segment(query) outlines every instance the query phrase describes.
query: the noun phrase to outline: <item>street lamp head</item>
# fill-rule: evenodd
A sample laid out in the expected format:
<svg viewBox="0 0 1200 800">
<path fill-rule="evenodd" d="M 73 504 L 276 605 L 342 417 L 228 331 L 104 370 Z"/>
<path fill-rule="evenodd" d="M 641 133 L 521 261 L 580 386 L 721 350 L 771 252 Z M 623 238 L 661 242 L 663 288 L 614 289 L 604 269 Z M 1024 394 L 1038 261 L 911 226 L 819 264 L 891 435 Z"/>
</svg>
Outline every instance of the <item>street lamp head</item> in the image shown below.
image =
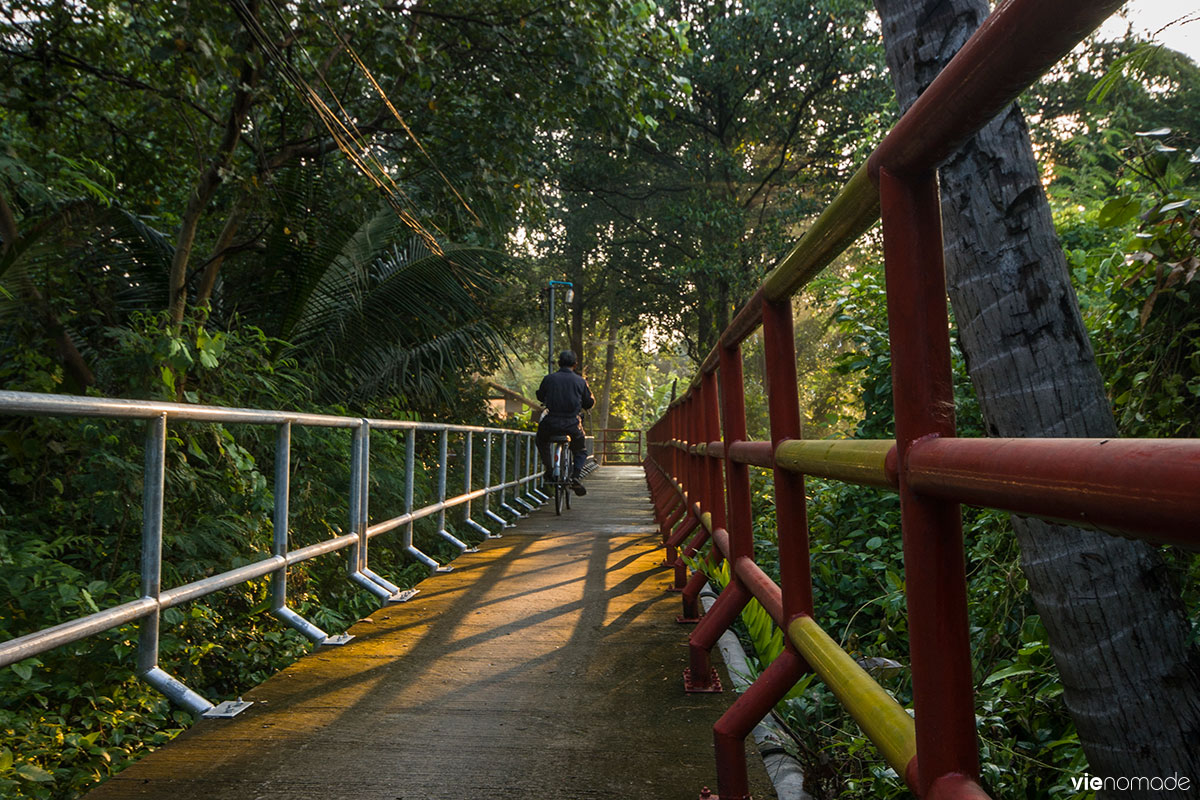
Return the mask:
<svg viewBox="0 0 1200 800">
<path fill-rule="evenodd" d="M 573 288 L 569 287 L 565 290 L 564 301 L 569 304 L 573 301 L 574 293 Z"/>
</svg>

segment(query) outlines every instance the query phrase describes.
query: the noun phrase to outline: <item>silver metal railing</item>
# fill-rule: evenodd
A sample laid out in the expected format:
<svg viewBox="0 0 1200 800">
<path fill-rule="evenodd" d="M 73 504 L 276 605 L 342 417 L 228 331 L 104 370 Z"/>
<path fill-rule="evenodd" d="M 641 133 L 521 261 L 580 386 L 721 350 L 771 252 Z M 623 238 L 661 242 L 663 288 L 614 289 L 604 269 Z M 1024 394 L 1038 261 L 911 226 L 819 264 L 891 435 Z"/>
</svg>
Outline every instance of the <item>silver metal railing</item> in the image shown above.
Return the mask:
<svg viewBox="0 0 1200 800">
<path fill-rule="evenodd" d="M 417 589 L 404 590 L 369 568 L 368 547 L 371 538 L 401 528 L 402 550 L 434 572 L 450 571 L 412 543 L 415 521 L 437 515 L 437 534 L 464 552 L 473 549 L 446 530 L 446 511 L 461 506 L 463 525 L 490 539 L 500 537 L 472 518 L 473 502 L 482 501 L 482 515 L 505 528 L 548 498 L 535 487 L 541 471 L 534 456 L 534 433 L 502 429 L 158 402 L 0 391 L 0 415 L 57 416 L 146 420 L 141 561 L 141 598 L 0 643 L 0 668 L 133 621 L 139 621 L 137 675 L 187 710 L 206 717 L 232 717 L 250 704 L 237 700 L 214 705 L 158 666 L 161 611 L 254 579 L 271 575 L 271 613 L 321 646 L 343 644 L 353 637 L 344 634 L 332 636 L 287 606 L 287 569 L 292 565 L 349 547 L 347 578 L 383 602 L 403 602 L 416 595 Z M 168 421 L 244 423 L 276 426 L 272 556 L 178 587 L 163 589 L 161 584 L 165 464 Z M 348 532 L 296 550 L 288 549 L 291 435 L 293 426 L 345 428 L 352 431 Z M 406 436 L 404 514 L 371 525 L 368 512 L 371 431 L 392 431 Z M 439 435 L 437 501 L 421 508 L 413 508 L 417 432 Z M 462 494 L 446 497 L 451 435 L 461 435 L 464 481 Z M 482 434 L 485 444 L 483 478 L 473 471 L 474 436 Z M 499 483 L 493 483 L 493 442 L 499 438 Z M 509 513 L 508 519 L 489 508 L 495 494 L 497 510 Z"/>
</svg>

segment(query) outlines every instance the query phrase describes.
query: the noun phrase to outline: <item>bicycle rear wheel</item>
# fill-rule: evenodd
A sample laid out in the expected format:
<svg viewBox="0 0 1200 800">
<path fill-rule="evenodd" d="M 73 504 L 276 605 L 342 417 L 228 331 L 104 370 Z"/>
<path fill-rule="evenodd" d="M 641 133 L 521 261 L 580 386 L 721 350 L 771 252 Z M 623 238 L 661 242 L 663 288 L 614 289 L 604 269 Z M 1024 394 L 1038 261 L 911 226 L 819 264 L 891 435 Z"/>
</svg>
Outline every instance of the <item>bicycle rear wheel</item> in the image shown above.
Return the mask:
<svg viewBox="0 0 1200 800">
<path fill-rule="evenodd" d="M 557 474 L 556 491 L 556 513 L 561 513 L 562 508 L 570 509 L 570 497 L 571 493 L 570 482 L 572 454 L 567 443 L 559 443 L 556 455 L 556 470 Z"/>
</svg>

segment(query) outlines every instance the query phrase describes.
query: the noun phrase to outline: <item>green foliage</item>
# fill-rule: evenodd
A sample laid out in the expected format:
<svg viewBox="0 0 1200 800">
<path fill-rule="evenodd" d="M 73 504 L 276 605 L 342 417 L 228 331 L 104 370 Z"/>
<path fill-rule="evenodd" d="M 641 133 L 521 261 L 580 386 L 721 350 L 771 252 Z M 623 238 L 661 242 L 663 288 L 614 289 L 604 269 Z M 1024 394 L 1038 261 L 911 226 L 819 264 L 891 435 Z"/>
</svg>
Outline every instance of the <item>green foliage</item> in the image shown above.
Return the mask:
<svg viewBox="0 0 1200 800">
<path fill-rule="evenodd" d="M 1088 40 L 1024 95 L 1022 104 L 1037 123 L 1030 128 L 1051 192 L 1068 205 L 1105 203 L 1117 189 L 1126 155 L 1122 152 L 1135 132 L 1169 128 L 1178 131 L 1200 131 L 1200 68 L 1185 55 L 1151 43 L 1130 38 L 1118 41 Z"/>
<path fill-rule="evenodd" d="M 0 639 L 5 640 L 134 599 L 141 592 L 139 577 L 143 423 L 59 418 L 4 418 L 0 428 Z M 69 798 L 185 729 L 192 720 L 135 678 L 136 629 L 127 625 L 0 670 L 0 741 L 0 795 L 17 798 Z M 168 429 L 163 584 L 176 586 L 265 557 L 271 550 L 273 428 L 178 422 Z M 345 408 L 312 406 L 310 381 L 294 360 L 278 355 L 291 349 L 250 326 L 236 325 L 220 333 L 189 323 L 176 335 L 166 332 L 160 315 L 133 315 L 130 326 L 107 329 L 105 368 L 97 373 L 101 390 L 111 395 L 173 400 L 180 387 L 167 363 L 187 375 L 186 400 L 205 404 L 308 409 L 345 414 Z M 208 698 L 234 698 L 311 649 L 307 640 L 264 613 L 269 604 L 268 582 L 257 580 L 164 612 L 160 656 L 163 667 Z M 293 548 L 321 541 L 345 531 L 350 440 L 347 430 L 296 427 L 292 447 L 291 532 Z M 328 555 L 289 570 L 289 603 L 329 632 L 338 632 L 374 608 L 374 599 L 347 583 L 343 558 Z M 372 442 L 371 504 L 377 519 L 403 512 L 405 437 L 375 433 Z M 14 347 L 0 363 L 0 384 L 15 390 L 53 391 L 61 380 L 61 368 L 31 347 Z M 411 586 L 426 570 L 403 555 L 392 536 L 371 543 L 372 565 L 399 583 Z M 437 437 L 418 435 L 413 501 L 422 506 L 436 497 Z M 444 561 L 455 552 L 432 531 L 434 520 L 423 520 L 416 531 L 418 546 Z M 450 485 L 462 485 L 461 467 L 455 467 Z M 482 470 L 482 447 L 476 446 L 476 470 Z"/>
<path fill-rule="evenodd" d="M 892 382 L 886 299 L 882 266 L 867 259 L 862 267 L 848 276 L 838 293 L 835 319 L 850 344 L 835 360 L 834 370 L 858 384 L 861 406 L 861 418 L 850 421 L 854 438 L 873 439 L 890 439 L 894 437 L 894 423 L 892 415 Z M 960 436 L 983 436 L 983 426 L 979 408 L 952 327 L 951 332 L 952 373 L 954 389 L 957 430 Z"/>
<path fill-rule="evenodd" d="M 412 406 L 454 402 L 455 375 L 493 369 L 502 360 L 503 338 L 488 307 L 502 292 L 514 262 L 489 248 L 425 241 L 388 208 L 362 219 L 358 208 L 345 206 L 333 189 L 331 170 L 291 170 L 280 176 L 277 192 L 280 202 L 260 218 L 267 229 L 263 259 L 227 268 L 212 316 L 227 328 L 246 318 L 292 346 L 288 353 L 314 374 L 316 396 L 324 402 L 370 403 L 397 396 Z"/>
<path fill-rule="evenodd" d="M 1200 189 L 1196 175 L 1200 156 L 1177 146 L 1189 140 L 1162 128 L 1131 136 L 1124 152 L 1126 159 L 1115 193 L 1099 209 L 1060 213 L 1068 259 L 1081 292 L 1081 302 L 1122 433 L 1131 436 L 1196 436 L 1200 431 L 1194 423 L 1200 410 L 1200 317 L 1195 300 L 1200 284 L 1194 281 L 1200 268 Z"/>
<path fill-rule="evenodd" d="M 1200 436 L 1196 421 L 1200 412 L 1200 283 L 1195 279 L 1200 267 L 1200 182 L 1200 155 L 1191 136 L 1160 127 L 1116 138 L 1122 162 L 1108 199 L 1088 204 L 1060 203 L 1055 215 L 1082 308 L 1121 434 L 1136 437 Z M 1176 582 L 1182 588 L 1184 608 L 1200 609 L 1200 556 L 1173 548 L 1164 551 Z M 1200 613 L 1191 614 L 1193 642 L 1200 637 Z"/>
<path fill-rule="evenodd" d="M 1040 623 L 1027 594 L 1013 534 L 1005 513 L 964 507 L 963 517 L 968 583 L 970 637 L 974 661 L 985 781 L 994 789 L 1030 797 L 1065 796 L 1067 774 L 1076 774 L 1083 759 L 1068 716 L 1057 698 L 1061 690 Z M 911 706 L 912 690 L 908 669 L 908 634 L 898 497 L 889 492 L 866 490 L 838 482 L 810 479 L 808 486 L 813 585 L 819 623 L 854 657 L 867 665 L 895 662 L 901 667 L 867 667 L 903 706 Z M 824 686 L 816 680 L 803 695 L 789 700 L 781 711 L 798 737 L 798 752 L 816 777 L 812 789 L 816 797 L 907 797 L 908 791 Z M 756 522 L 758 555 L 764 560 L 774 557 L 774 516 L 764 487 L 757 493 L 768 509 Z"/>
<path fill-rule="evenodd" d="M 578 307 L 593 312 L 585 324 L 594 331 L 612 317 L 696 361 L 702 360 L 735 308 L 752 294 L 759 281 L 804 225 L 834 193 L 881 133 L 890 94 L 883 73 L 882 47 L 868 31 L 871 5 L 859 0 L 829 0 L 801 5 L 772 1 L 719 5 L 684 2 L 665 4 L 666 16 L 689 20 L 689 55 L 679 68 L 692 90 L 689 98 L 658 119 L 651 142 L 642 137 L 624 147 L 614 146 L 608 130 L 589 126 L 572 128 L 562 144 L 563 171 L 555 216 L 563 221 L 533 245 L 556 269 L 584 290 Z"/>
<path fill-rule="evenodd" d="M 963 509 L 971 644 L 974 660 L 984 782 L 994 790 L 1024 797 L 1069 797 L 1069 776 L 1081 773 L 1086 765 L 1073 726 L 1059 697 L 1062 691 L 1041 624 L 1029 598 L 1019 566 L 1016 542 L 1006 513 L 968 507 Z M 912 702 L 899 501 L 896 494 L 810 477 L 806 488 L 813 591 L 818 623 L 906 707 Z M 908 797 L 908 789 L 820 681 L 808 678 L 798 684 L 776 711 L 793 732 L 795 753 L 806 767 L 807 789 L 816 797 Z M 861 439 L 892 437 L 890 365 L 882 275 L 869 265 L 850 275 L 839 293 L 837 322 L 850 346 L 838 359 L 838 370 L 863 390 L 864 412 L 852 425 Z M 752 471 L 756 560 L 778 582 L 778 547 L 773 490 L 768 472 Z M 753 647 L 761 670 L 782 650 L 782 634 L 755 602 L 742 615 L 743 634 Z M 960 432 L 979 436 L 982 426 L 965 369 L 955 350 L 954 369 Z M 728 579 L 727 566 L 709 572 L 719 584 Z"/>
</svg>

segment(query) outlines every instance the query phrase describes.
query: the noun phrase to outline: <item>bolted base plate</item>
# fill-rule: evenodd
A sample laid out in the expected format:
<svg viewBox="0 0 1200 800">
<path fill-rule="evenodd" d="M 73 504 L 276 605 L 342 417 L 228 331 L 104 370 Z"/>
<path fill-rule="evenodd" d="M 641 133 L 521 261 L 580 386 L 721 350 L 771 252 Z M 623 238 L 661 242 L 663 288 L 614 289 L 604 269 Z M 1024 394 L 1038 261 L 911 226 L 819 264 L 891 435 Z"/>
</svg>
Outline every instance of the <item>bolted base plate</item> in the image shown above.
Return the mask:
<svg viewBox="0 0 1200 800">
<path fill-rule="evenodd" d="M 419 592 L 421 590 L 413 588 L 400 591 L 388 598 L 387 603 L 400 603 L 407 602 L 414 598 Z"/>
<path fill-rule="evenodd" d="M 709 682 L 707 686 L 703 686 L 693 682 L 690 667 L 684 669 L 684 684 L 685 692 L 690 693 L 721 693 L 723 689 L 718 673 L 715 667 L 710 668 Z"/>
<path fill-rule="evenodd" d="M 704 786 L 699 796 L 699 800 L 720 800 L 720 796 L 712 793 L 708 786 Z M 752 800 L 751 795 L 743 795 L 742 797 L 735 799 L 738 800 Z"/>
<path fill-rule="evenodd" d="M 350 641 L 355 638 L 354 635 L 348 634 L 340 634 L 336 635 L 328 636 L 318 644 L 320 646 L 339 646 L 347 644 Z"/>
<path fill-rule="evenodd" d="M 432 571 L 437 574 L 450 572 L 454 569 L 452 565 L 440 565 Z"/>
<path fill-rule="evenodd" d="M 207 719 L 218 718 L 232 718 L 248 708 L 253 704 L 252 701 L 244 701 L 240 698 L 235 701 L 225 701 L 214 706 L 207 711 L 203 712 L 202 717 Z"/>
<path fill-rule="evenodd" d="M 664 591 L 672 593 L 683 593 L 683 587 L 679 587 L 672 584 L 665 587 Z"/>
<path fill-rule="evenodd" d="M 678 615 L 675 621 L 679 624 L 697 624 L 700 620 L 699 616 L 694 618 L 683 615 Z"/>
</svg>

